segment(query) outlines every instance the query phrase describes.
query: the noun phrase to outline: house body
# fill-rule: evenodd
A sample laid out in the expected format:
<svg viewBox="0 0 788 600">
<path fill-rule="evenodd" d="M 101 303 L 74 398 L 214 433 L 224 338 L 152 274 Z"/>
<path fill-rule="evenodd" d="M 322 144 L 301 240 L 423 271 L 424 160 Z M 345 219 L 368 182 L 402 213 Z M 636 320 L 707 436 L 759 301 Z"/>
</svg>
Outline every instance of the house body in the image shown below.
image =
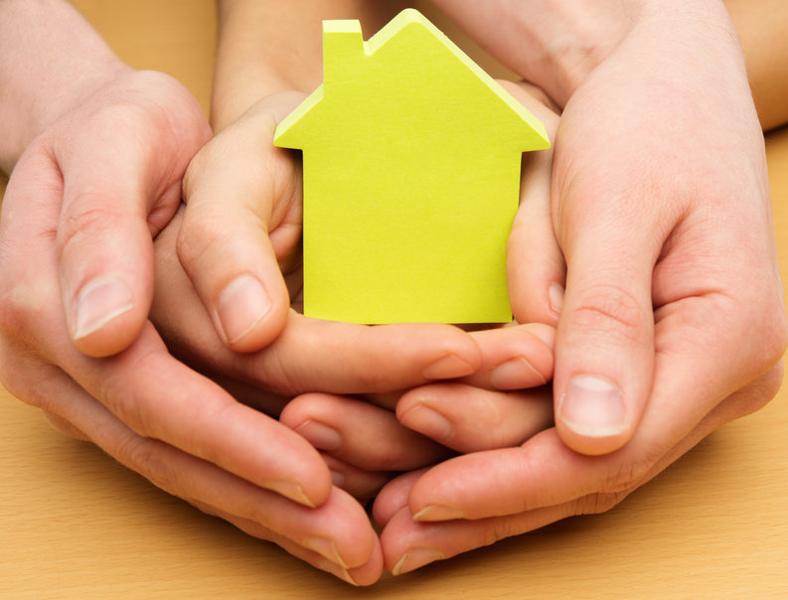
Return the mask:
<svg viewBox="0 0 788 600">
<path fill-rule="evenodd" d="M 304 313 L 312 317 L 360 323 L 425 322 L 469 323 L 510 321 L 511 315 L 506 283 L 506 242 L 518 205 L 522 152 L 550 146 L 542 124 L 416 10 L 405 10 L 366 43 L 357 21 L 324 21 L 324 83 L 278 126 L 275 145 L 303 150 L 304 192 Z"/>
</svg>

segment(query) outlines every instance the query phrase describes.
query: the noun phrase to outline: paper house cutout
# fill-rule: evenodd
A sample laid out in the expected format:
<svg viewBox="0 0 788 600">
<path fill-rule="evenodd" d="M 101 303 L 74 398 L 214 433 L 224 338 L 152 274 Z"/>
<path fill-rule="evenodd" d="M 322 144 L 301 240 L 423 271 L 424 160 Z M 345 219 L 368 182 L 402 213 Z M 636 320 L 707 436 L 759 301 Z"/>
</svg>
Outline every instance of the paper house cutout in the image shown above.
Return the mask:
<svg viewBox="0 0 788 600">
<path fill-rule="evenodd" d="M 407 8 L 365 43 L 358 20 L 323 21 L 324 82 L 276 128 L 275 146 L 303 150 L 304 214 L 304 310 L 308 317 L 368 324 L 403 322 L 487 323 L 511 321 L 506 278 L 506 243 L 518 205 L 522 152 L 549 148 L 550 144 L 543 125 L 418 11 Z"/>
</svg>

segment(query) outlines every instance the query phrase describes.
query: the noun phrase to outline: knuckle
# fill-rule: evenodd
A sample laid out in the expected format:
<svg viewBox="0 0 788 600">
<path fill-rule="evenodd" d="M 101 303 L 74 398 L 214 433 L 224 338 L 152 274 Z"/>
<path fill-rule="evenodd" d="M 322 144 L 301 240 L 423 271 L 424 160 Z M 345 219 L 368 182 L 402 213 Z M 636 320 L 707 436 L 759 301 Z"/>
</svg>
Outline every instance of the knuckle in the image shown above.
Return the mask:
<svg viewBox="0 0 788 600">
<path fill-rule="evenodd" d="M 572 316 L 572 328 L 586 332 L 614 334 L 618 337 L 629 340 L 638 341 L 643 337 L 645 330 L 643 325 L 651 308 L 643 305 L 631 292 L 620 286 L 612 284 L 598 284 L 581 291 L 576 301 Z"/>
<path fill-rule="evenodd" d="M 44 411 L 45 414 L 48 420 L 55 429 L 64 435 L 74 440 L 89 441 L 89 438 L 80 430 L 75 426 L 66 420 L 54 413 Z"/>
<path fill-rule="evenodd" d="M 139 393 L 136 385 L 129 385 L 128 378 L 124 375 L 124 371 L 120 370 L 115 374 L 111 373 L 100 381 L 98 392 L 98 398 L 117 418 L 138 435 L 146 437 L 155 437 L 160 428 L 149 399 L 144 393 Z M 150 367 L 144 363 L 149 355 L 147 354 L 135 360 L 135 364 L 130 366 L 129 371 L 143 373 L 150 372 Z"/>
<path fill-rule="evenodd" d="M 108 207 L 112 205 L 96 191 L 83 191 L 80 196 L 74 199 L 76 204 L 90 207 L 64 216 L 58 231 L 58 240 L 61 253 L 68 248 L 75 246 L 88 237 L 107 232 L 117 228 L 121 219 L 115 211 Z"/>
<path fill-rule="evenodd" d="M 208 142 L 191 160 L 185 172 L 183 179 L 183 192 L 184 202 L 188 204 L 189 199 L 200 183 L 200 179 L 201 175 L 211 162 L 211 149 L 214 142 Z"/>
<path fill-rule="evenodd" d="M 160 443 L 146 438 L 137 436 L 129 433 L 126 438 L 120 441 L 116 450 L 116 456 L 117 460 L 143 476 L 157 487 L 171 494 L 177 494 L 179 479 L 177 470 L 171 462 L 167 460 L 161 449 Z"/>
<path fill-rule="evenodd" d="M 183 267 L 190 272 L 197 270 L 201 260 L 206 254 L 210 254 L 212 248 L 218 248 L 225 240 L 225 233 L 218 225 L 218 221 L 205 214 L 196 213 L 192 210 L 187 209 L 184 220 L 176 241 L 176 252 Z"/>
<path fill-rule="evenodd" d="M 519 533 L 513 523 L 510 519 L 502 518 L 504 519 L 493 519 L 489 528 L 486 528 L 482 533 L 479 546 L 490 546 L 502 540 L 513 536 Z"/>
<path fill-rule="evenodd" d="M 603 483 L 600 493 L 607 493 L 614 494 L 623 492 L 638 487 L 658 460 L 662 453 L 653 452 L 653 456 L 647 456 L 638 461 L 631 462 L 625 461 L 611 469 Z"/>
<path fill-rule="evenodd" d="M 583 515 L 600 514 L 608 512 L 618 505 L 628 494 L 628 491 L 622 491 L 606 493 L 596 493 L 585 496 L 578 499 L 574 511 L 576 515 Z"/>
<path fill-rule="evenodd" d="M 782 361 L 780 361 L 747 390 L 743 390 L 736 404 L 735 412 L 732 418 L 737 419 L 754 413 L 760 410 L 770 403 L 775 397 L 781 388 L 784 376 L 784 366 Z"/>
<path fill-rule="evenodd" d="M 763 327 L 764 353 L 764 364 L 773 364 L 779 361 L 783 355 L 788 345 L 788 320 L 784 311 L 781 301 L 778 306 L 776 306 L 767 312 L 767 324 Z"/>
</svg>

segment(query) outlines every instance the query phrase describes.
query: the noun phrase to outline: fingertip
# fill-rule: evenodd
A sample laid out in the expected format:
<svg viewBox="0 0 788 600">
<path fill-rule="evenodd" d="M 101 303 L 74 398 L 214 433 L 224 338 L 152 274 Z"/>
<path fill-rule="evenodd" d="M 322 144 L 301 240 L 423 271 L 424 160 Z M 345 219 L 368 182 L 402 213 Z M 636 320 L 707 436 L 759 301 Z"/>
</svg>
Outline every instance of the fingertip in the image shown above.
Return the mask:
<svg viewBox="0 0 788 600">
<path fill-rule="evenodd" d="M 290 453 L 288 457 L 283 457 L 278 469 L 281 479 L 267 481 L 264 486 L 297 503 L 310 508 L 322 507 L 331 497 L 333 488 L 333 482 L 330 470 L 320 454 L 309 442 L 292 430 L 283 428 L 288 445 L 283 445 L 282 451 Z"/>
<path fill-rule="evenodd" d="M 423 474 L 430 469 L 424 468 L 404 474 L 390 481 L 380 492 L 375 500 L 372 509 L 372 515 L 376 524 L 381 527 L 385 527 L 395 514 L 408 506 L 408 500 L 409 494 L 414 484 Z"/>
<path fill-rule="evenodd" d="M 440 331 L 436 331 L 436 339 L 444 339 L 445 341 L 437 346 L 434 351 L 438 358 L 424 369 L 423 374 L 426 380 L 452 379 L 467 376 L 477 371 L 481 367 L 483 360 L 481 348 L 474 338 L 468 333 L 455 326 L 445 325 L 439 325 Z"/>
<path fill-rule="evenodd" d="M 222 340 L 231 350 L 241 353 L 248 353 L 258 351 L 266 347 L 280 335 L 287 323 L 289 311 L 289 296 L 283 282 L 277 280 L 263 283 L 257 275 L 245 273 L 235 277 L 220 291 L 214 304 L 213 318 L 218 332 Z"/>
<path fill-rule="evenodd" d="M 117 276 L 98 276 L 83 286 L 74 299 L 69 298 L 63 299 L 69 313 L 68 321 L 73 342 L 77 349 L 85 355 L 98 358 L 114 355 L 128 348 L 138 337 L 146 321 L 150 300 L 146 298 L 141 299 L 131 286 Z"/>
<path fill-rule="evenodd" d="M 365 564 L 359 567 L 352 568 L 348 570 L 349 579 L 347 581 L 353 585 L 358 586 L 368 586 L 377 582 L 383 574 L 384 563 L 382 547 L 376 538 L 371 557 Z"/>
<path fill-rule="evenodd" d="M 557 398 L 556 423 L 558 434 L 566 446 L 579 453 L 589 455 L 599 455 L 611 453 L 625 446 L 632 436 L 634 429 L 632 409 L 626 403 L 622 392 L 617 384 L 606 378 L 594 375 L 580 374 L 572 377 L 568 382 L 562 395 Z"/>
</svg>

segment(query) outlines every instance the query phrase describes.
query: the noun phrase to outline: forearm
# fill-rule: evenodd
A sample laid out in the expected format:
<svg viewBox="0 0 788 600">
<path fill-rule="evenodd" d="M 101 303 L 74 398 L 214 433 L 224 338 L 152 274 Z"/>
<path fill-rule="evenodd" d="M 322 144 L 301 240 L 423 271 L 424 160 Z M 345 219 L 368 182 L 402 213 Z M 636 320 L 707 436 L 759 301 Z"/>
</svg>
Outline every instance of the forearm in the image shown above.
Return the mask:
<svg viewBox="0 0 788 600">
<path fill-rule="evenodd" d="M 8 173 L 28 144 L 56 118 L 78 103 L 82 98 L 125 67 L 92 28 L 72 7 L 62 0 L 0 0 L 0 133 L 0 167 Z"/>
<path fill-rule="evenodd" d="M 502 63 L 522 77 L 543 89 L 561 106 L 565 105 L 574 92 L 598 65 L 611 55 L 628 38 L 639 37 L 644 43 L 627 45 L 628 51 L 668 56 L 674 54 L 670 44 L 675 43 L 686 33 L 687 38 L 694 36 L 695 31 L 706 29 L 719 30 L 730 25 L 721 0 L 524 0 L 517 2 L 490 0 L 480 3 L 473 0 L 432 0 Z M 654 33 L 664 31 L 662 48 Z"/>
<path fill-rule="evenodd" d="M 375 31 L 385 23 L 392 14 L 382 3 L 365 0 L 290 0 L 286 3 L 276 0 L 219 0 L 220 29 L 212 108 L 212 124 L 217 132 L 234 121 L 259 99 L 281 90 L 297 90 L 309 92 L 319 85 L 322 77 L 322 49 L 321 21 L 325 19 L 360 19 L 366 31 Z"/>
</svg>

